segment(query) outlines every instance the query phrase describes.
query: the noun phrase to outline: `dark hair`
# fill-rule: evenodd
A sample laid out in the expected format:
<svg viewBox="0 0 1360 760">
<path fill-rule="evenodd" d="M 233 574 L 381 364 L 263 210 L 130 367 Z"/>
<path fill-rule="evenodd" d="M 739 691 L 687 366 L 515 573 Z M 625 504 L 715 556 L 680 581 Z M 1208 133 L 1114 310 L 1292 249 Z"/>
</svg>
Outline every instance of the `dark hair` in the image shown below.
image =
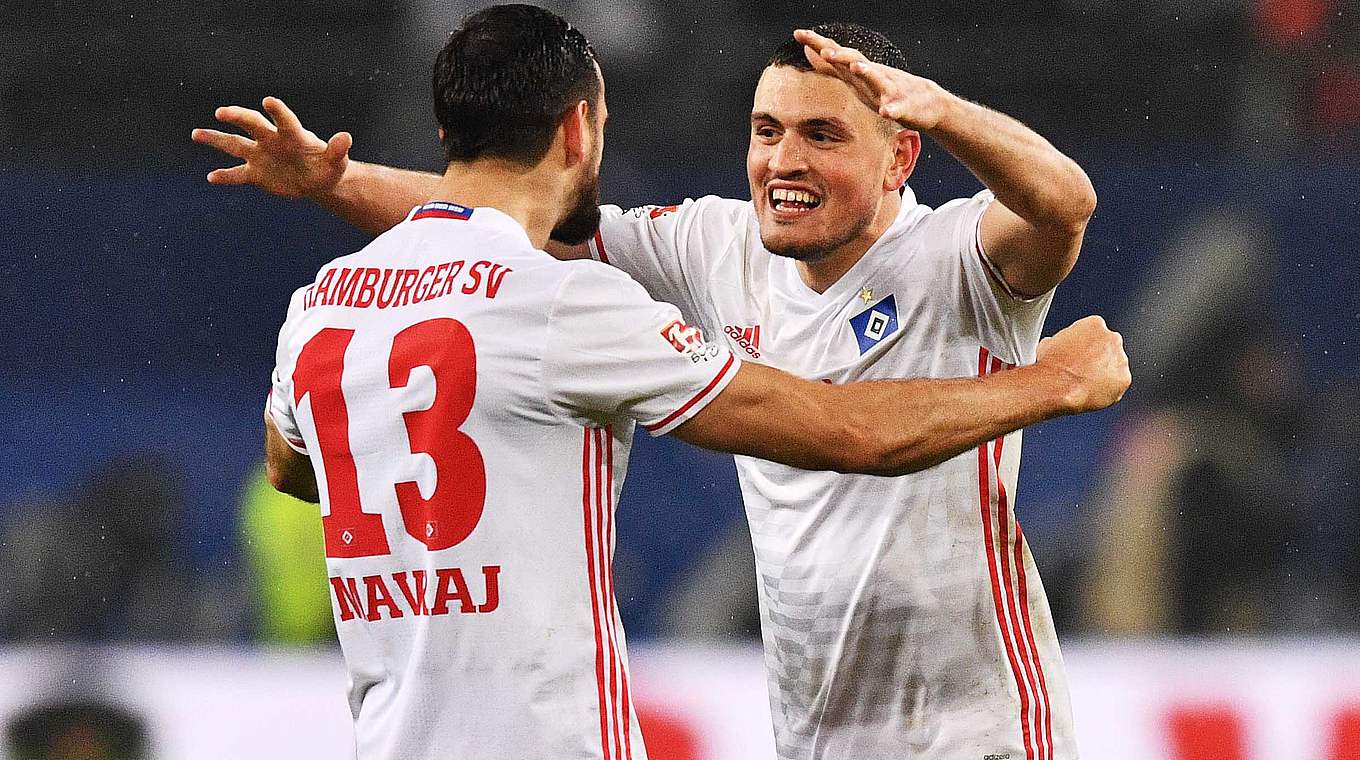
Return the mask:
<svg viewBox="0 0 1360 760">
<path fill-rule="evenodd" d="M 434 112 L 445 134 L 442 142 L 446 161 L 467 161 L 487 157 L 503 158 L 527 165 L 538 163 L 547 152 L 561 116 L 581 100 L 589 101 L 594 115 L 600 91 L 594 53 L 586 37 L 560 17 L 539 7 L 516 4 L 489 7 L 466 17 L 437 56 L 433 71 Z"/>
<path fill-rule="evenodd" d="M 902 50 L 882 33 L 851 22 L 831 22 L 812 26 L 812 31 L 835 41 L 842 46 L 857 49 L 870 61 L 901 70 L 907 70 L 907 59 Z M 790 36 L 776 50 L 766 66 L 789 66 L 802 71 L 814 70 L 804 52 L 804 46 Z"/>
</svg>

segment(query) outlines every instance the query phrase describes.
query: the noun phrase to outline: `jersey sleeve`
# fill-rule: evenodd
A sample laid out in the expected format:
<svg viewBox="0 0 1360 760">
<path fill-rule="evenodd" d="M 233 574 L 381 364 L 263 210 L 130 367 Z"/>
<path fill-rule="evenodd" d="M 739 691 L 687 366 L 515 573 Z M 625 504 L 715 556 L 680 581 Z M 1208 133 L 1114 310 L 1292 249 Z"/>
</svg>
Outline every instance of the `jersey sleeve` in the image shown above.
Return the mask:
<svg viewBox="0 0 1360 760">
<path fill-rule="evenodd" d="M 1032 362 L 1053 295 L 1052 291 L 1033 297 L 1020 296 L 1011 289 L 988 258 L 981 239 L 980 226 L 983 215 L 995 198 L 991 191 L 985 190 L 970 198 L 956 200 L 945 204 L 931 214 L 932 234 L 948 241 L 947 269 L 955 273 L 959 284 L 960 310 L 977 318 L 977 329 L 994 350 L 1005 347 L 1020 362 Z"/>
<path fill-rule="evenodd" d="M 295 292 L 290 302 L 288 317 L 281 329 L 276 349 L 275 366 L 271 375 L 271 388 L 266 400 L 265 410 L 288 445 L 300 454 L 309 455 L 296 418 L 296 411 L 293 394 L 293 369 L 297 358 L 291 346 L 292 329 L 301 310 L 302 296 L 306 288 L 302 288 Z"/>
<path fill-rule="evenodd" d="M 703 299 L 696 295 L 702 292 L 708 259 L 720 253 L 715 250 L 739 222 L 736 217 L 744 202 L 708 196 L 697 200 L 688 199 L 678 204 L 662 206 L 645 206 L 624 210 L 617 206 L 602 206 L 600 227 L 589 246 L 593 258 L 624 271 L 644 287 L 655 300 L 677 305 L 688 319 L 698 322 Z"/>
<path fill-rule="evenodd" d="M 686 325 L 677 307 L 651 299 L 640 285 L 622 272 L 590 262 L 581 262 L 562 282 L 549 315 L 548 340 L 544 355 L 543 379 L 552 402 L 582 423 L 602 423 L 621 418 L 633 418 L 655 436 L 669 433 L 715 399 L 735 375 L 741 363 L 727 347 L 706 341 L 698 328 Z"/>
</svg>

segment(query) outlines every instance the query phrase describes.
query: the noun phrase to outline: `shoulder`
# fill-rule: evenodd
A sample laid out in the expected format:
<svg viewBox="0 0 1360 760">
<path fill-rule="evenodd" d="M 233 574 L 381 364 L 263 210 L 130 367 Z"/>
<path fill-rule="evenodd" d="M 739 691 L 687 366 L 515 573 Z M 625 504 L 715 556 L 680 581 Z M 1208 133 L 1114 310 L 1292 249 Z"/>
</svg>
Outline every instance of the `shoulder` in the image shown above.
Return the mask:
<svg viewBox="0 0 1360 760">
<path fill-rule="evenodd" d="M 974 232 L 977 222 L 990 204 L 994 197 L 990 191 L 984 190 L 972 196 L 953 199 L 934 209 L 918 203 L 907 223 L 907 231 L 917 239 L 926 239 L 946 244 L 956 242 L 960 234 L 969 235 Z"/>
<path fill-rule="evenodd" d="M 553 263 L 553 268 L 558 275 L 553 301 L 558 302 L 565 301 L 598 300 L 603 297 L 652 300 L 640 284 L 624 271 L 614 266 L 591 259 L 579 259 Z"/>
<path fill-rule="evenodd" d="M 669 222 L 673 223 L 728 224 L 743 218 L 751 213 L 751 202 L 710 195 L 697 198 L 688 198 L 671 204 L 648 204 L 625 209 L 618 206 L 607 205 L 601 207 L 606 221 L 647 222 L 662 224 Z"/>
</svg>

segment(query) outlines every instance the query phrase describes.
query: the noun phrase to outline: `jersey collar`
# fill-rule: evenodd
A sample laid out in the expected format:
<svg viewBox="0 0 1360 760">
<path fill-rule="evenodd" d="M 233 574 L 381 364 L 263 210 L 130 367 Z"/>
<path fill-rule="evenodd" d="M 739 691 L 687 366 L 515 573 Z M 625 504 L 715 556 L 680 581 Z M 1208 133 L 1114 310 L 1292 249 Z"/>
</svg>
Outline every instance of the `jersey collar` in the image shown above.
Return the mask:
<svg viewBox="0 0 1360 760">
<path fill-rule="evenodd" d="M 528 234 L 517 220 L 496 208 L 490 207 L 469 207 L 451 201 L 433 200 L 411 210 L 405 221 L 424 223 L 428 220 L 450 221 L 457 223 L 467 222 L 477 227 L 495 229 L 506 232 L 516 233 L 528 242 Z"/>
</svg>

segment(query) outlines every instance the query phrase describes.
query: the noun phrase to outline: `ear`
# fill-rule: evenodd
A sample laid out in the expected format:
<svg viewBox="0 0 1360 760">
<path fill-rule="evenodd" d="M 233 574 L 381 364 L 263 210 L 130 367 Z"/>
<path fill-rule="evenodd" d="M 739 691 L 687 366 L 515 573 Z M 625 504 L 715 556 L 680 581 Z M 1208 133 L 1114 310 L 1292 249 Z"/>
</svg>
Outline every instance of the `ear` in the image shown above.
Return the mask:
<svg viewBox="0 0 1360 760">
<path fill-rule="evenodd" d="M 885 190 L 899 190 L 912 174 L 921 150 L 921 139 L 918 131 L 907 129 L 901 129 L 893 137 L 893 162 L 885 176 Z"/>
<path fill-rule="evenodd" d="M 582 99 L 564 114 L 562 122 L 563 137 L 566 165 L 570 167 L 587 160 L 590 155 L 592 134 L 588 101 Z"/>
</svg>

